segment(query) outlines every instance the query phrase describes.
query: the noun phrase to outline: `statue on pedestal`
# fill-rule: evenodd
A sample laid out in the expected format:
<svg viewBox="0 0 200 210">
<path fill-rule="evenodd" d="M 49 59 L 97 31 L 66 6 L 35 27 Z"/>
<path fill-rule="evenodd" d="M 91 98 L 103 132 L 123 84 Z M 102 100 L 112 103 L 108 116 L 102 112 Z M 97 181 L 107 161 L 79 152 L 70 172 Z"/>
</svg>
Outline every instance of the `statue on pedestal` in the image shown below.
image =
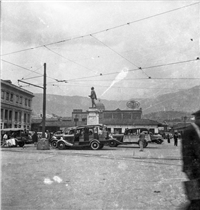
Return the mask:
<svg viewBox="0 0 200 210">
<path fill-rule="evenodd" d="M 89 96 L 91 99 L 92 103 L 92 107 L 96 107 L 95 99 L 96 101 L 97 99 L 97 97 L 93 86 L 91 89 L 91 94 Z"/>
</svg>

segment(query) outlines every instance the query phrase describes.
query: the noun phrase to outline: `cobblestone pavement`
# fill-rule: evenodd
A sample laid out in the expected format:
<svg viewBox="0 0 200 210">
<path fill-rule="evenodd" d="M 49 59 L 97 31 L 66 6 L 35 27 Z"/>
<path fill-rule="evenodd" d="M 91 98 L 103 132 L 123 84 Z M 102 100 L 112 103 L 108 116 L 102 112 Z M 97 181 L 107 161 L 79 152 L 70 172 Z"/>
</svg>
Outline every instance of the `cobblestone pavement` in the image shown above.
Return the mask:
<svg viewBox="0 0 200 210">
<path fill-rule="evenodd" d="M 120 146 L 116 148 L 105 147 L 101 150 L 95 151 L 87 149 L 82 149 L 60 150 L 55 149 L 47 150 L 38 150 L 32 145 L 26 145 L 25 148 L 1 148 L 2 168 L 2 187 L 1 200 L 2 210 L 82 210 L 130 210 L 134 209 L 163 210 L 161 209 L 170 210 L 177 209 L 182 203 L 186 202 L 182 182 L 186 180 L 184 173 L 181 172 L 182 164 L 180 152 L 180 141 L 177 148 L 171 143 L 164 142 L 163 145 L 151 144 L 141 153 L 137 145 Z"/>
</svg>

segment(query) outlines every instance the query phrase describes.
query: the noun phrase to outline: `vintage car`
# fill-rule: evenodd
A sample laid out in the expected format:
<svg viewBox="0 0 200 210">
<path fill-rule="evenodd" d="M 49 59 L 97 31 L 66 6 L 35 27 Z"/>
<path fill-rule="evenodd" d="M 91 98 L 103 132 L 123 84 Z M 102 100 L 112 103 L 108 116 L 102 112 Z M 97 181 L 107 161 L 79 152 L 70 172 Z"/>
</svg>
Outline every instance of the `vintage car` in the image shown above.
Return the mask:
<svg viewBox="0 0 200 210">
<path fill-rule="evenodd" d="M 139 144 L 139 129 L 137 128 L 129 128 L 131 129 L 126 129 L 124 133 L 125 134 L 112 134 L 112 136 L 113 138 L 118 140 L 118 142 L 116 141 L 111 142 L 113 143 L 113 144 L 109 146 L 115 147 L 121 144 L 121 145 L 134 144 L 140 145 Z M 145 135 L 145 139 L 144 148 L 145 146 L 146 148 L 151 141 L 150 136 L 146 131 Z"/>
<path fill-rule="evenodd" d="M 98 125 L 92 125 L 78 126 L 69 130 L 68 134 L 66 134 L 60 137 L 53 136 L 51 141 L 51 145 L 61 150 L 61 149 L 65 149 L 73 147 L 89 147 L 93 150 L 103 149 L 104 145 L 110 145 L 112 141 L 113 142 L 121 143 L 114 139 L 109 137 L 106 126 L 101 124 L 96 124 Z"/>
<path fill-rule="evenodd" d="M 23 147 L 25 143 L 29 140 L 30 137 L 29 137 L 28 133 L 25 132 L 23 128 L 8 128 L 4 129 L 1 129 L 1 147 L 15 147 L 20 146 L 18 147 Z M 4 140 L 3 137 L 3 135 L 6 133 L 8 137 L 8 139 Z"/>
<path fill-rule="evenodd" d="M 157 134 L 150 134 L 151 142 L 159 144 L 162 144 L 164 140 L 162 136 L 163 135 Z"/>
</svg>

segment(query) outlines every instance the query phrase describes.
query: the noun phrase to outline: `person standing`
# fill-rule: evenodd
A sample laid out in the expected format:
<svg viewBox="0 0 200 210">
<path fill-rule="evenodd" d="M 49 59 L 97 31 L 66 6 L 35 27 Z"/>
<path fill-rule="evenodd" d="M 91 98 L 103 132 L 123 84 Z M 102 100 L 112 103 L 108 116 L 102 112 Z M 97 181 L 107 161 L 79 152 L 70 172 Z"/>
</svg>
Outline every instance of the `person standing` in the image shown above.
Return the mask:
<svg viewBox="0 0 200 210">
<path fill-rule="evenodd" d="M 170 143 L 170 136 L 168 132 L 167 137 L 168 143 Z"/>
<path fill-rule="evenodd" d="M 178 137 L 179 139 L 178 132 L 176 130 L 173 137 L 174 137 L 174 146 L 178 146 Z"/>
<path fill-rule="evenodd" d="M 140 150 L 138 151 L 143 151 L 144 145 L 146 140 L 145 139 L 145 133 L 143 132 L 141 132 L 139 136 L 139 144 Z"/>
<path fill-rule="evenodd" d="M 38 136 L 37 131 L 35 131 L 32 137 L 32 139 L 35 147 L 37 144 L 38 140 Z"/>
<path fill-rule="evenodd" d="M 92 107 L 96 107 L 95 99 L 96 101 L 97 99 L 97 97 L 93 86 L 91 89 L 91 94 L 89 96 L 91 99 L 92 103 Z"/>
<path fill-rule="evenodd" d="M 187 210 L 199 210 L 200 208 L 200 110 L 192 114 L 195 116 L 195 123 L 192 123 L 191 126 L 187 127 L 184 132 L 183 134 L 182 145 L 182 150 L 183 166 L 182 170 L 186 175 L 189 180 L 189 181 L 184 182 L 185 187 L 185 191 L 188 199 L 190 202 L 186 209 Z"/>
</svg>

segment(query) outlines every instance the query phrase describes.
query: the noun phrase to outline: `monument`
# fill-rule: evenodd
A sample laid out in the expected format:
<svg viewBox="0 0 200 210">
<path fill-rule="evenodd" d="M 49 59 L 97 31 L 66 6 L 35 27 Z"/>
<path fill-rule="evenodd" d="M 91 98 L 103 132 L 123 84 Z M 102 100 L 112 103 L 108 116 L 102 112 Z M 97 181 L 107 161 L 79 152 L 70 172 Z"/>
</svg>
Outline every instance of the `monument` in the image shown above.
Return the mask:
<svg viewBox="0 0 200 210">
<path fill-rule="evenodd" d="M 91 90 L 91 94 L 89 95 L 90 99 L 91 97 L 92 107 L 89 107 L 87 116 L 87 125 L 92 125 L 99 124 L 99 112 L 101 112 L 97 109 L 96 105 L 95 100 L 97 100 L 97 98 L 96 94 L 94 90 L 94 87 L 92 87 Z"/>
</svg>

